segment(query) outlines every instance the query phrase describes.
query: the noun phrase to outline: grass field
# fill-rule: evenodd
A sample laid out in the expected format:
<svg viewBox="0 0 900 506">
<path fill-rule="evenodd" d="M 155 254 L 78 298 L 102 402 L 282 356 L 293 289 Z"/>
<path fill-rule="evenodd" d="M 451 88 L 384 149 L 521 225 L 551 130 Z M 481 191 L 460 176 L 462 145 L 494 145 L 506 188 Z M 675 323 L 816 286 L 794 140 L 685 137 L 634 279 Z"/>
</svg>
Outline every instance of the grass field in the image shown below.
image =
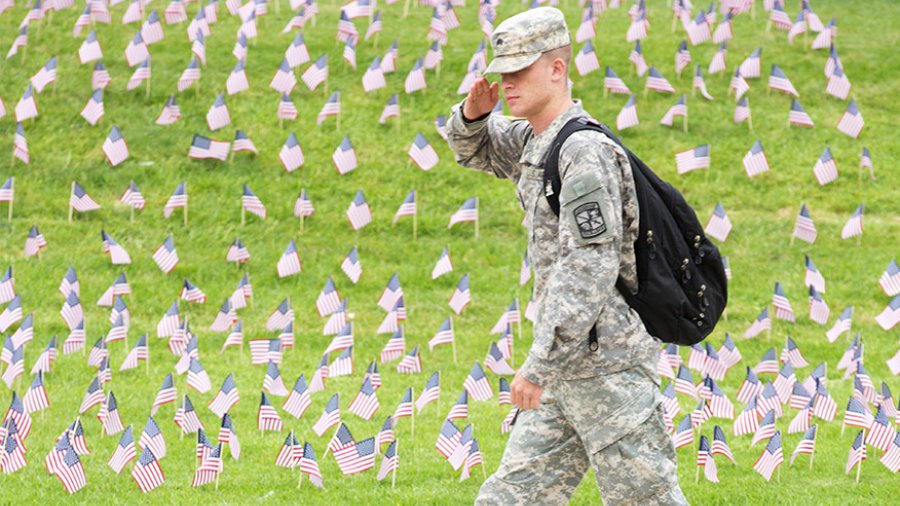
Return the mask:
<svg viewBox="0 0 900 506">
<path fill-rule="evenodd" d="M 300 119 L 280 125 L 275 113 L 280 95 L 267 86 L 294 34 L 279 33 L 293 14 L 285 1 L 259 20 L 259 37 L 250 44 L 247 68 L 251 89 L 226 99 L 233 124 L 210 134 L 204 118 L 235 64 L 231 52 L 239 22 L 220 5 L 219 22 L 213 25 L 199 87 L 177 95 L 184 118 L 167 128 L 153 123 L 192 55 L 184 24 L 165 26 L 165 39 L 152 47 L 152 93 L 124 88 L 131 73 L 122 52 L 139 25 L 121 25 L 126 3 L 111 8 L 113 23 L 96 27 L 112 82 L 104 94 L 106 116 L 93 128 L 78 115 L 89 96 L 92 64 L 80 65 L 76 53 L 89 28 L 75 39 L 70 31 L 83 5 L 31 24 L 26 55 L 0 61 L 0 93 L 9 114 L 0 120 L 2 151 L 10 153 L 15 130 L 14 109 L 30 78 L 53 55 L 59 55 L 59 78 L 37 97 L 40 115 L 24 124 L 32 164 L 0 156 L 0 181 L 15 176 L 16 197 L 12 222 L 0 221 L 0 269 L 11 264 L 26 313 L 34 312 L 36 335 L 25 354 L 28 371 L 53 334 L 64 340 L 68 330 L 57 314 L 62 303 L 57 287 L 68 266 L 75 266 L 81 282 L 89 346 L 108 330 L 107 309 L 93 304 L 119 274 L 125 272 L 132 287 L 130 343 L 145 331 L 152 337 L 150 370 L 117 371 L 128 350 L 120 342 L 110 345 L 112 383 L 123 421 L 139 434 L 161 381 L 176 362 L 154 328 L 188 277 L 209 295 L 207 304 L 180 304 L 199 340 L 201 358 L 214 390 L 190 396 L 211 438 L 218 434 L 218 421 L 206 406 L 229 371 L 234 373 L 242 399 L 231 412 L 244 450 L 240 461 L 226 460 L 219 487 L 191 489 L 193 437 L 179 438 L 171 404 L 156 414 L 170 450 L 161 464 L 168 481 L 143 499 L 126 471 L 117 477 L 106 464 L 119 436 L 101 437 L 95 407 L 83 419 L 92 454 L 83 458 L 88 485 L 72 498 L 83 503 L 184 503 L 242 504 L 266 502 L 441 504 L 471 504 L 483 479 L 480 469 L 463 483 L 433 447 L 441 424 L 474 360 L 484 360 L 496 318 L 516 296 L 524 307 L 531 289 L 516 282 L 526 242 L 512 185 L 458 167 L 432 124 L 437 114 L 448 114 L 469 58 L 480 42 L 476 1 L 456 10 L 463 25 L 450 33 L 439 75 L 428 71 L 426 91 L 403 95 L 403 81 L 416 59 L 426 53 L 430 8 L 414 6 L 403 20 L 403 3 L 381 6 L 385 30 L 376 41 L 359 42 L 356 71 L 341 60 L 343 45 L 333 41 L 340 5 L 324 2 L 316 24 L 303 30 L 311 58 L 329 54 L 328 92 L 310 92 L 300 81 L 292 94 Z M 735 227 L 722 248 L 734 271 L 727 317 L 709 339 L 717 348 L 729 331 L 745 358 L 720 385 L 733 401 L 747 366 L 792 335 L 810 364 L 828 363 L 828 387 L 842 411 L 854 385 L 833 368 L 853 336 L 847 333 L 829 345 L 823 327 L 808 320 L 802 258 L 808 253 L 828 281 L 829 327 L 846 305 L 854 305 L 853 331 L 863 335 L 867 370 L 878 387 L 884 379 L 898 399 L 900 384 L 884 364 L 897 350 L 898 329 L 885 333 L 872 320 L 890 300 L 878 288 L 878 278 L 899 249 L 898 182 L 892 162 L 900 157 L 900 144 L 891 140 L 890 125 L 900 112 L 894 91 L 900 39 L 900 6 L 891 0 L 873 0 L 860 4 L 821 0 L 812 5 L 824 22 L 834 15 L 840 24 L 836 45 L 867 125 L 857 141 L 834 129 L 847 104 L 824 93 L 826 51 L 809 50 L 810 36 L 788 46 L 785 31 L 766 31 L 766 15 L 757 1 L 757 15 L 736 18 L 726 73 L 705 77 L 714 102 L 690 96 L 693 64 L 707 65 L 716 49 L 710 42 L 690 49 L 694 63 L 677 79 L 672 58 L 684 31 L 670 32 L 669 2 L 647 1 L 652 28 L 643 53 L 689 99 L 690 133 L 656 124 L 677 96 L 640 93 L 645 81 L 632 73 L 624 35 L 629 23 L 625 8 L 601 13 L 596 41 L 601 70 L 580 78 L 573 70 L 574 94 L 595 117 L 611 124 L 628 97 L 602 93 L 602 67 L 609 64 L 637 94 L 640 126 L 623 132 L 623 140 L 661 175 L 682 190 L 704 223 L 720 200 Z M 208 331 L 222 300 L 231 294 L 244 271 L 252 274 L 254 304 L 240 311 L 246 339 L 278 335 L 264 329 L 266 317 L 289 295 L 296 315 L 297 348 L 287 352 L 280 371 L 289 387 L 301 372 L 310 377 L 329 341 L 313 304 L 330 274 L 355 314 L 355 374 L 332 380 L 299 422 L 283 412 L 285 432 L 260 434 L 254 423 L 264 368 L 249 365 L 249 350 L 218 353 L 226 334 Z M 370 423 L 345 412 L 344 419 L 358 440 L 374 435 L 411 385 L 417 394 L 433 371 L 442 371 L 440 412 L 433 404 L 416 417 L 414 438 L 408 418 L 397 424 L 401 464 L 396 487 L 376 482 L 374 472 L 344 478 L 332 457 L 321 459 L 328 437 L 317 438 L 310 429 L 333 392 L 340 392 L 342 411 L 356 393 L 363 372 L 389 336 L 374 333 L 384 314 L 375 303 L 392 273 L 399 272 L 410 317 L 406 324 L 407 351 L 417 344 L 422 348 L 423 374 L 397 375 L 392 364 L 382 365 L 381 409 Z M 731 437 L 731 420 L 711 420 L 701 431 L 709 437 L 716 422 L 724 428 L 739 466 L 718 462 L 721 483 L 695 482 L 695 450 L 679 449 L 679 476 L 692 504 L 838 504 L 881 501 L 898 483 L 871 448 L 858 484 L 842 471 L 856 430 L 841 431 L 841 413 L 833 423 L 821 423 L 813 471 L 804 455 L 767 484 L 751 467 L 763 446 L 750 447 L 750 437 Z M 25 469 L 0 477 L 4 503 L 67 500 L 63 487 L 41 464 L 57 436 L 74 418 L 94 371 L 80 354 L 60 356 L 46 382 L 52 406 L 35 417 Z M 296 473 L 272 465 L 289 428 L 314 446 L 327 489 L 296 488 Z M 762 78 L 749 81 L 754 130 L 732 123 L 734 101 L 726 92 L 733 70 L 755 47 L 763 47 Z M 507 410 L 494 401 L 469 403 L 488 474 L 496 468 L 507 438 L 497 430 Z M 258 157 L 240 153 L 227 164 L 187 159 L 192 133 L 230 141 L 235 127 L 245 131 L 260 150 Z M 455 320 L 458 364 L 446 346 L 429 353 L 425 344 L 451 312 L 446 303 L 461 275 L 470 273 L 473 303 Z M 774 283 L 780 280 L 799 318 L 795 325 L 775 320 L 771 334 L 746 341 L 738 338 L 771 298 Z M 790 98 L 765 88 L 770 65 L 779 64 L 800 92 L 800 102 L 818 125 L 812 129 L 786 128 Z M 373 58 L 382 55 L 394 37 L 399 38 L 399 61 L 385 88 L 365 95 L 359 80 Z M 673 154 L 707 142 L 713 147 L 710 171 L 676 176 Z M 406 152 L 417 130 L 423 132 L 441 156 L 441 163 L 427 174 L 409 163 Z M 344 210 L 361 187 L 375 215 L 373 223 L 356 233 L 347 225 Z M 800 203 L 807 202 L 820 234 L 815 245 L 789 241 Z M 329 158 L 345 134 L 351 137 L 360 161 L 358 170 L 339 177 Z M 71 181 L 78 180 L 103 209 L 66 220 Z M 114 124 L 129 143 L 130 159 L 111 169 L 100 148 Z M 277 158 L 288 132 L 296 132 L 307 161 L 300 170 L 286 174 Z M 740 161 L 757 138 L 765 147 L 772 171 L 751 180 L 745 175 Z M 448 217 L 471 196 L 480 197 L 480 239 L 467 223 L 447 230 Z M 291 238 L 296 239 L 304 269 L 300 275 L 278 280 L 274 265 Z M 825 146 L 830 146 L 841 173 L 837 182 L 819 188 L 811 169 Z M 164 220 L 161 207 L 180 181 L 188 182 L 190 222 L 184 226 L 179 212 Z M 269 209 L 269 219 L 240 221 L 240 189 L 246 182 Z M 22 2 L 0 15 L 0 48 L 6 53 L 28 8 Z M 149 256 L 171 232 L 181 260 L 174 272 L 164 275 Z M 132 265 L 112 266 L 101 248 L 100 229 L 107 231 L 132 255 Z M 395 210 L 411 189 L 419 191 L 418 240 L 407 217 L 391 226 Z M 117 198 L 133 179 L 148 201 L 132 222 Z M 862 240 L 840 240 L 841 226 L 861 202 L 867 206 Z M 343 112 L 338 130 L 333 117 L 317 127 L 314 119 L 332 90 L 340 90 Z M 307 188 L 317 210 L 302 230 L 291 209 L 301 188 Z M 50 244 L 39 258 L 24 258 L 23 245 L 30 226 L 37 225 Z M 365 274 L 355 286 L 340 271 L 341 260 L 356 245 Z M 238 236 L 247 246 L 253 259 L 239 269 L 224 260 L 228 245 Z M 384 102 L 399 91 L 402 112 L 399 126 L 377 124 Z M 444 246 L 449 244 L 455 271 L 432 282 L 430 271 Z M 574 497 L 573 504 L 599 504 L 599 495 L 588 476 Z M 861 147 L 871 149 L 877 180 L 857 176 Z M 573 32 L 581 19 L 575 1 L 562 4 Z M 501 20 L 525 7 L 509 0 L 497 10 Z M 517 339 L 516 364 L 520 363 L 531 338 Z M 801 435 L 785 435 L 786 461 Z M 801 2 L 791 0 L 786 10 L 793 19 Z M 777 424 L 784 432 L 793 414 L 789 412 Z M 26 377 L 15 388 L 22 395 L 31 381 Z M 175 379 L 180 394 L 187 391 L 183 376 Z M 364 35 L 367 23 L 357 18 L 356 26 Z M 682 398 L 682 414 L 694 408 Z M 161 0 L 147 9 L 166 9 Z"/>
</svg>

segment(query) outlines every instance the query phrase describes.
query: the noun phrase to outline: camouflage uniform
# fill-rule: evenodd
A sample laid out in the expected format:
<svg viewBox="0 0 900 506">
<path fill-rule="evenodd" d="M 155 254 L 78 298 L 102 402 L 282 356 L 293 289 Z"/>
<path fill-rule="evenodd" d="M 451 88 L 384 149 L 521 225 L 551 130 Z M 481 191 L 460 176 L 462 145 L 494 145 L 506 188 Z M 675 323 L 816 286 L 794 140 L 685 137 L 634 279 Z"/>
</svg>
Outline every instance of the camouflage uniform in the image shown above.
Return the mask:
<svg viewBox="0 0 900 506">
<path fill-rule="evenodd" d="M 534 297 L 538 308 L 532 347 L 519 373 L 544 389 L 539 408 L 520 412 L 497 472 L 484 483 L 476 504 L 565 504 L 592 464 L 604 502 L 609 505 L 687 504 L 678 484 L 674 447 L 663 422 L 655 363 L 657 344 L 614 286 L 619 275 L 633 291 L 637 286 L 633 244 L 638 232 L 638 207 L 630 166 L 622 149 L 600 133 L 588 131 L 574 133 L 562 148 L 558 162 L 562 180 L 559 218 L 550 209 L 543 192 L 543 163 L 559 130 L 572 118 L 588 116 L 578 101 L 536 136 L 527 121 L 512 120 L 498 114 L 470 121 L 462 116 L 462 103 L 454 106 L 448 125 L 449 142 L 459 164 L 515 181 L 529 236 L 528 252 L 535 272 Z M 492 37 L 492 45 L 508 21 L 529 16 L 541 20 L 541 11 L 559 11 L 543 8 L 526 12 L 502 23 Z M 597 351 L 589 349 L 588 334 L 596 323 L 599 344 Z M 506 49 L 521 59 L 522 48 Z"/>
</svg>

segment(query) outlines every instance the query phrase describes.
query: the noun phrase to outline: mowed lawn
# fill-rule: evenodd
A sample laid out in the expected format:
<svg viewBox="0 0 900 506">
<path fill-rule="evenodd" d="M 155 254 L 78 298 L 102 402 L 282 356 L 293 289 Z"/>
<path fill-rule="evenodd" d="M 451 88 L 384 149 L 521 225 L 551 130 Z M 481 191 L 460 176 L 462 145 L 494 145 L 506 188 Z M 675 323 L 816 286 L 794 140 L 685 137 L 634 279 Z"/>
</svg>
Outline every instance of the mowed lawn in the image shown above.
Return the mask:
<svg viewBox="0 0 900 506">
<path fill-rule="evenodd" d="M 484 478 L 479 468 L 464 482 L 433 447 L 443 420 L 474 361 L 483 361 L 494 335 L 488 333 L 504 309 L 517 297 L 524 311 L 532 286 L 517 283 L 527 240 L 511 184 L 458 167 L 433 122 L 461 97 L 455 92 L 481 39 L 476 2 L 456 8 L 462 27 L 451 31 L 439 72 L 427 72 L 427 90 L 403 94 L 405 75 L 428 49 L 429 7 L 412 5 L 403 19 L 404 4 L 380 5 L 385 29 L 376 39 L 358 42 L 355 70 L 342 60 L 343 44 L 334 40 L 340 5 L 327 2 L 302 32 L 311 57 L 329 55 L 327 90 L 309 91 L 299 78 L 291 95 L 300 118 L 280 124 L 275 114 L 280 94 L 267 87 L 295 33 L 280 33 L 294 14 L 285 1 L 258 19 L 259 37 L 250 42 L 246 66 L 251 89 L 225 98 L 232 122 L 211 134 L 204 118 L 236 62 L 231 53 L 240 21 L 219 4 L 219 19 L 206 41 L 207 59 L 199 85 L 177 94 L 175 84 L 192 57 L 185 24 L 164 26 L 166 39 L 150 47 L 152 76 L 149 98 L 144 87 L 126 91 L 131 72 L 123 53 L 140 24 L 121 25 L 126 2 L 111 8 L 113 24 L 95 26 L 112 82 L 104 94 L 106 115 L 94 128 L 78 115 L 90 96 L 92 64 L 80 65 L 76 54 L 90 27 L 73 39 L 71 30 L 83 4 L 30 24 L 27 51 L 0 62 L 0 95 L 8 112 L 0 121 L 1 150 L 10 154 L 15 130 L 14 109 L 29 80 L 53 54 L 59 57 L 58 80 L 36 97 L 40 115 L 24 124 L 31 164 L 0 156 L 0 182 L 15 176 L 14 218 L 6 222 L 7 204 L 0 204 L 0 270 L 11 265 L 25 313 L 34 312 L 35 339 L 25 350 L 26 374 L 14 387 L 23 396 L 31 380 L 27 373 L 54 334 L 60 344 L 69 332 L 59 315 L 59 284 L 69 265 L 78 270 L 89 347 L 109 330 L 108 309 L 94 303 L 122 271 L 132 287 L 130 345 L 146 332 L 150 340 L 150 367 L 118 372 L 128 350 L 121 341 L 110 345 L 111 384 L 123 420 L 139 437 L 160 384 L 177 361 L 154 330 L 188 278 L 209 296 L 206 304 L 179 303 L 199 341 L 200 357 L 214 388 L 200 395 L 176 375 L 178 394 L 188 393 L 211 440 L 218 434 L 219 421 L 206 406 L 232 371 L 242 400 L 230 411 L 244 451 L 239 462 L 227 457 L 218 487 L 191 488 L 195 435 L 180 438 L 171 403 L 156 414 L 169 448 L 161 464 L 167 482 L 144 497 L 125 471 L 117 477 L 106 464 L 120 438 L 101 435 L 95 407 L 82 417 L 91 454 L 82 458 L 88 485 L 72 498 L 79 502 L 244 504 L 265 502 L 441 504 L 471 504 Z M 859 483 L 843 470 L 856 429 L 841 430 L 842 415 L 854 383 L 835 367 L 857 331 L 865 346 L 865 367 L 878 389 L 884 380 L 898 399 L 900 384 L 884 362 L 898 351 L 898 329 L 885 333 L 873 320 L 889 302 L 877 282 L 899 247 L 898 184 L 894 162 L 900 154 L 890 126 L 900 111 L 895 90 L 900 6 L 889 0 L 853 4 L 821 0 L 812 5 L 823 22 L 836 16 L 839 28 L 835 43 L 866 125 L 859 139 L 852 139 L 833 128 L 848 104 L 824 93 L 827 50 L 809 50 L 814 33 L 788 44 L 786 31 L 766 29 L 767 15 L 758 1 L 755 17 L 737 16 L 724 74 L 705 75 L 712 103 L 690 93 L 694 65 L 706 68 L 717 47 L 709 42 L 690 48 L 693 62 L 679 79 L 673 71 L 674 53 L 684 34 L 679 24 L 672 33 L 669 2 L 649 1 L 650 36 L 644 41 L 644 56 L 673 84 L 678 94 L 643 93 L 644 83 L 629 62 L 627 6 L 600 14 L 595 41 L 602 69 L 582 77 L 572 70 L 573 93 L 595 117 L 612 125 L 628 96 L 603 94 L 603 66 L 610 65 L 636 94 L 640 126 L 623 132 L 622 139 L 662 176 L 682 190 L 704 224 L 719 201 L 735 227 L 721 247 L 733 270 L 727 314 L 709 340 L 717 349 L 729 332 L 745 357 L 719 384 L 741 412 L 735 397 L 747 366 L 753 367 L 770 347 L 780 352 L 790 334 L 811 366 L 797 371 L 802 381 L 818 363 L 827 362 L 828 387 L 840 410 L 834 422 L 820 422 L 814 465 L 803 455 L 792 468 L 787 462 L 802 434 L 784 435 L 785 463 L 770 483 L 751 469 L 764 445 L 750 446 L 750 436 L 733 437 L 731 420 L 711 419 L 699 432 L 711 438 L 715 423 L 724 429 L 738 465 L 717 457 L 720 484 L 695 480 L 696 447 L 679 449 L 679 478 L 693 504 L 837 504 L 879 501 L 898 486 L 898 478 L 877 461 L 881 451 L 870 448 Z M 253 305 L 239 311 L 246 339 L 276 337 L 263 326 L 270 313 L 288 296 L 295 312 L 296 349 L 286 351 L 281 373 L 289 388 L 302 372 L 309 380 L 332 336 L 324 336 L 314 300 L 330 275 L 355 316 L 354 375 L 332 379 L 300 421 L 281 411 L 282 398 L 272 398 L 284 421 L 284 432 L 260 434 L 255 425 L 264 367 L 250 365 L 249 348 L 218 353 L 227 334 L 208 330 L 223 300 L 231 294 L 244 272 L 251 274 Z M 322 459 L 331 431 L 319 439 L 310 429 L 333 393 L 340 393 L 342 416 L 358 441 L 375 435 L 410 386 L 417 396 L 433 371 L 441 371 L 441 403 L 397 424 L 400 464 L 395 486 L 375 480 L 375 471 L 345 478 L 331 456 Z M 52 407 L 35 415 L 24 469 L 0 477 L 4 498 L 29 503 L 69 499 L 61 484 L 44 469 L 42 460 L 72 420 L 95 373 L 81 354 L 60 355 L 45 380 Z M 370 422 L 346 412 L 366 369 L 390 336 L 375 334 L 384 313 L 375 303 L 394 272 L 400 276 L 409 317 L 405 324 L 406 350 L 420 346 L 423 373 L 398 375 L 394 363 L 381 364 L 380 410 Z M 497 468 L 507 437 L 498 430 L 508 408 L 495 399 L 470 403 L 470 417 L 457 425 L 474 424 L 488 475 Z M 314 447 L 326 488 L 297 487 L 297 472 L 273 466 L 280 447 L 290 429 Z M 733 124 L 734 98 L 726 92 L 733 71 L 756 47 L 762 47 L 762 78 L 749 80 L 753 129 Z M 228 163 L 191 160 L 186 156 L 194 133 L 231 142 L 236 128 L 249 134 L 260 154 L 239 153 Z M 472 304 L 454 321 L 457 361 L 447 345 L 428 352 L 427 342 L 452 312 L 446 303 L 465 272 L 471 280 Z M 771 299 L 775 282 L 781 282 L 798 318 L 795 324 L 774 320 L 772 332 L 746 341 L 741 335 Z M 803 257 L 809 254 L 826 279 L 831 318 L 825 327 L 809 321 Z M 786 127 L 791 98 L 765 87 L 771 64 L 778 64 L 791 80 L 816 128 Z M 387 76 L 388 87 L 366 94 L 359 82 L 365 70 L 396 38 L 400 41 L 397 71 Z M 711 169 L 677 177 L 674 154 L 705 143 L 711 144 Z M 426 174 L 410 162 L 406 152 L 416 133 L 422 132 L 440 155 L 440 164 Z M 79 181 L 103 209 L 66 220 L 71 181 Z M 6 54 L 29 8 L 21 2 L 0 15 L 0 49 Z M 343 215 L 358 189 L 364 190 L 375 220 L 355 233 Z M 111 169 L 100 148 L 113 125 L 120 127 L 131 158 Z M 307 161 L 299 170 L 286 174 L 277 155 L 291 131 L 297 135 Z M 740 162 L 757 138 L 765 148 L 772 171 L 750 180 Z M 341 177 L 330 156 L 346 134 L 356 147 L 360 168 Z M 805 201 L 819 232 L 815 245 L 790 240 L 796 215 Z M 828 145 L 841 173 L 836 182 L 820 188 L 812 173 L 813 164 Z M 172 273 L 162 274 L 150 255 L 172 233 L 181 261 Z M 681 93 L 687 94 L 690 132 L 657 124 Z M 274 267 L 290 240 L 296 239 L 303 273 L 279 280 Z M 470 223 L 447 228 L 450 215 L 471 196 L 479 197 L 479 238 Z M 190 221 L 184 226 L 180 210 L 164 220 L 162 208 L 176 185 L 187 182 Z M 269 210 L 266 221 L 248 214 L 242 227 L 239 195 L 247 183 Z M 129 251 L 133 264 L 114 267 L 102 252 L 101 229 Z M 848 304 L 855 307 L 852 332 L 829 344 L 824 333 Z M 865 204 L 865 231 L 860 239 L 840 240 L 840 229 L 859 204 Z M 417 240 L 408 216 L 391 225 L 394 212 L 411 189 L 418 192 Z M 118 198 L 133 179 L 148 202 L 133 220 Z M 31 225 L 37 225 L 49 243 L 40 258 L 23 256 L 23 245 Z M 176 95 L 183 119 L 165 128 L 154 123 L 168 95 Z M 340 271 L 341 260 L 356 245 L 364 273 L 356 286 Z M 334 90 L 341 91 L 340 129 L 333 116 L 317 127 L 316 116 Z M 305 187 L 317 211 L 303 225 L 293 215 L 294 200 Z M 245 243 L 253 259 L 238 268 L 224 259 L 227 248 L 237 237 Z M 589 474 L 573 498 L 574 504 L 597 504 L 601 500 Z M 455 271 L 434 281 L 430 270 L 448 244 Z M 401 118 L 378 124 L 383 105 L 393 93 L 400 93 Z M 521 364 L 530 343 L 531 323 L 515 342 L 515 365 Z M 858 171 L 862 146 L 870 148 L 877 180 Z M 568 0 L 562 6 L 573 33 L 580 21 L 580 7 Z M 510 0 L 497 8 L 500 20 L 526 7 Z M 788 409 L 776 426 L 784 433 L 795 412 Z M 681 419 L 696 403 L 681 395 Z M 791 0 L 785 10 L 793 20 L 801 2 Z M 362 36 L 369 24 L 362 17 L 354 21 Z M 197 13 L 197 2 L 187 5 L 189 19 Z M 146 7 L 164 12 L 162 0 Z"/>
</svg>

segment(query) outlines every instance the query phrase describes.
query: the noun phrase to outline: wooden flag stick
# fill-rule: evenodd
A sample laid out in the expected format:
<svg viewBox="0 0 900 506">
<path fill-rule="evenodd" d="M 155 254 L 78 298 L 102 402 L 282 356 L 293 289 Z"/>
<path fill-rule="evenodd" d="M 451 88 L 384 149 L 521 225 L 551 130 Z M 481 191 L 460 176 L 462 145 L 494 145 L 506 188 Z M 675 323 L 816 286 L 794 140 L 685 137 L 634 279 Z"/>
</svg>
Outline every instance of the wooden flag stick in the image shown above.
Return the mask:
<svg viewBox="0 0 900 506">
<path fill-rule="evenodd" d="M 298 476 L 297 489 L 299 489 L 302 487 L 303 477 L 303 472 L 301 469 Z"/>
<path fill-rule="evenodd" d="M 457 363 L 457 356 L 456 347 L 455 338 L 454 336 L 454 340 L 452 343 L 452 349 L 454 361 L 454 363 Z"/>
<path fill-rule="evenodd" d="M 688 113 L 686 112 L 683 118 L 683 130 L 686 134 L 688 131 Z"/>
<path fill-rule="evenodd" d="M 183 222 L 184 226 L 187 226 L 188 222 L 188 207 L 187 200 L 185 201 L 185 205 L 183 208 Z M 187 199 L 187 187 L 185 182 L 185 196 Z"/>
<path fill-rule="evenodd" d="M 150 98 L 151 88 L 151 81 L 149 77 L 146 80 L 146 98 L 148 99 Z"/>
<path fill-rule="evenodd" d="M 813 467 L 814 457 L 815 454 L 813 453 L 810 458 L 809 468 L 811 471 Z"/>
<path fill-rule="evenodd" d="M 74 193 L 75 183 L 73 180 L 71 187 L 70 198 L 68 214 L 68 222 L 71 223 L 73 219 L 73 212 L 74 210 L 71 204 L 71 195 L 75 194 Z"/>
<path fill-rule="evenodd" d="M 395 488 L 396 482 L 397 467 L 396 465 L 392 471 L 392 489 Z M 397 453 L 397 449 L 399 446 L 399 441 L 395 441 L 395 454 L 399 459 L 399 454 Z"/>
<path fill-rule="evenodd" d="M 11 222 L 13 215 L 13 200 L 15 199 L 11 199 L 8 203 L 8 221 Z M 13 176 L 10 180 L 10 189 L 14 198 L 14 193 L 15 179 Z"/>
<path fill-rule="evenodd" d="M 410 1 L 412 0 L 405 0 L 402 18 L 403 17 L 404 20 L 408 15 L 410 6 Z"/>
<path fill-rule="evenodd" d="M 857 464 L 856 483 L 859 483 L 862 461 L 861 461 Z"/>
<path fill-rule="evenodd" d="M 242 203 L 241 210 L 241 225 L 244 226 L 245 224 L 245 208 Z"/>
<path fill-rule="evenodd" d="M 474 238 L 477 240 L 479 236 L 479 220 L 476 214 L 476 218 L 474 228 Z M 478 208 L 478 200 L 476 196 L 476 211 Z"/>
</svg>

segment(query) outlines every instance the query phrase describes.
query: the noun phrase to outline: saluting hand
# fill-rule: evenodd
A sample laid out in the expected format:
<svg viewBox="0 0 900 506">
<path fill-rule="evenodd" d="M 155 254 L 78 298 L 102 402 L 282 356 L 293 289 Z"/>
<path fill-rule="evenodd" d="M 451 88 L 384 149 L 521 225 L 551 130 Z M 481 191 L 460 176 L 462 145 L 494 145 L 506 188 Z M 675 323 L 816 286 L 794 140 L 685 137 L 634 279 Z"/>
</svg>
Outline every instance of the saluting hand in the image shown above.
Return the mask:
<svg viewBox="0 0 900 506">
<path fill-rule="evenodd" d="M 540 386 L 533 383 L 517 372 L 510 386 L 512 400 L 513 404 L 524 410 L 537 408 L 540 404 L 540 399 L 544 389 Z"/>
<path fill-rule="evenodd" d="M 482 77 L 478 77 L 474 83 L 467 96 L 463 111 L 465 118 L 469 120 L 473 120 L 491 112 L 496 105 L 499 99 L 499 83 L 490 83 Z"/>
</svg>

